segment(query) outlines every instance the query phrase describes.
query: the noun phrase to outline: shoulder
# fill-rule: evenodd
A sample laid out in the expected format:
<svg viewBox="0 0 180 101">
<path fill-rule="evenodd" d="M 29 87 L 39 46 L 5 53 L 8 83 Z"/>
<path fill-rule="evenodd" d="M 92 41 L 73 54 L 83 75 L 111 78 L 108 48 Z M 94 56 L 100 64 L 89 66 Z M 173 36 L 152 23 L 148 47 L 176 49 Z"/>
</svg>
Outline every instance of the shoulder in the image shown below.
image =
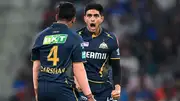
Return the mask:
<svg viewBox="0 0 180 101">
<path fill-rule="evenodd" d="M 37 34 L 36 39 L 38 39 L 44 36 L 48 33 L 50 32 L 51 28 L 49 27 L 45 29 Z"/>
<path fill-rule="evenodd" d="M 102 28 L 103 33 L 108 37 L 111 38 L 111 39 L 116 41 L 117 39 L 116 35 L 112 32 L 111 32 L 104 28 Z"/>
<path fill-rule="evenodd" d="M 32 45 L 34 45 L 31 47 L 35 48 L 40 47 L 42 44 L 45 34 L 48 32 L 49 28 L 47 28 L 45 29 L 34 36 Z"/>
<path fill-rule="evenodd" d="M 72 31 L 71 29 L 70 33 L 71 32 L 72 37 L 75 43 L 76 42 L 82 42 L 83 39 L 82 38 L 76 31 Z"/>
<path fill-rule="evenodd" d="M 45 29 L 37 34 L 34 38 L 34 44 L 37 45 L 42 45 L 44 38 L 49 32 L 50 34 L 51 29 L 49 27 Z"/>
<path fill-rule="evenodd" d="M 76 31 L 77 34 L 82 35 L 84 31 L 85 27 L 81 28 Z"/>
<path fill-rule="evenodd" d="M 109 31 L 105 29 L 103 29 L 103 31 L 104 35 L 108 38 L 109 42 L 116 48 L 119 46 L 119 42 L 115 34 L 114 33 Z"/>
</svg>

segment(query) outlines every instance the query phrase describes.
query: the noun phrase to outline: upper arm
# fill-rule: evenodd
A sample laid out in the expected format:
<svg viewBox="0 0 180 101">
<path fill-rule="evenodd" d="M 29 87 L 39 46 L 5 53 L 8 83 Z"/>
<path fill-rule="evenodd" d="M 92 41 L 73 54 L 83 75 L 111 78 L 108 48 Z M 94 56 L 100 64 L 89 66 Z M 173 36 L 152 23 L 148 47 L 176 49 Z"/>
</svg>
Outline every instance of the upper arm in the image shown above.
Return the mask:
<svg viewBox="0 0 180 101">
<path fill-rule="evenodd" d="M 116 36 L 113 41 L 111 54 L 110 59 L 120 59 L 120 51 L 118 43 L 118 39 L 117 41 Z"/>
<path fill-rule="evenodd" d="M 73 68 L 77 68 L 84 67 L 84 66 L 83 62 L 73 62 Z"/>
<path fill-rule="evenodd" d="M 35 60 L 34 62 L 33 60 L 33 68 L 38 68 L 42 65 L 41 64 L 39 60 Z"/>
<path fill-rule="evenodd" d="M 35 41 L 32 48 L 31 53 L 31 59 L 32 61 L 39 60 L 40 60 L 40 53 L 39 49 L 41 45 L 40 37 L 38 36 Z"/>
<path fill-rule="evenodd" d="M 40 60 L 40 53 L 38 49 L 39 48 L 33 48 L 31 54 L 31 59 L 32 61 L 39 60 Z"/>
</svg>

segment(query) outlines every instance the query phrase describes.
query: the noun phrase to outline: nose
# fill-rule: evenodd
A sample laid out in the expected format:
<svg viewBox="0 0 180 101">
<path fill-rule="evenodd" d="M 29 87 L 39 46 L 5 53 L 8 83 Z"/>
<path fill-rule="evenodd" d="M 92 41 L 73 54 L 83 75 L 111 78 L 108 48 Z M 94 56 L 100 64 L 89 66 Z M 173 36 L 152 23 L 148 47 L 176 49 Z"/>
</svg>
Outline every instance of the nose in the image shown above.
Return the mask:
<svg viewBox="0 0 180 101">
<path fill-rule="evenodd" d="M 95 22 L 95 17 L 93 15 L 91 18 L 91 22 Z"/>
</svg>

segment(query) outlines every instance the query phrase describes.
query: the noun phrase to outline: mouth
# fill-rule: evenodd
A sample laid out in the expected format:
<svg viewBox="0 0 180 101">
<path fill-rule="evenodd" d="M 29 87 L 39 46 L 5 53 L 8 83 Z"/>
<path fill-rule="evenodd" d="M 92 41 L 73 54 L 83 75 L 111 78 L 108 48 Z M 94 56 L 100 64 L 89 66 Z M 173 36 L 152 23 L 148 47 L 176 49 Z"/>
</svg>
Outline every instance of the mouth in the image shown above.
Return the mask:
<svg viewBox="0 0 180 101">
<path fill-rule="evenodd" d="M 93 22 L 92 24 L 91 22 L 90 27 L 95 27 L 96 26 Z"/>
<path fill-rule="evenodd" d="M 96 24 L 92 23 L 91 23 L 89 27 L 89 29 L 91 32 L 95 32 L 96 30 Z"/>
</svg>

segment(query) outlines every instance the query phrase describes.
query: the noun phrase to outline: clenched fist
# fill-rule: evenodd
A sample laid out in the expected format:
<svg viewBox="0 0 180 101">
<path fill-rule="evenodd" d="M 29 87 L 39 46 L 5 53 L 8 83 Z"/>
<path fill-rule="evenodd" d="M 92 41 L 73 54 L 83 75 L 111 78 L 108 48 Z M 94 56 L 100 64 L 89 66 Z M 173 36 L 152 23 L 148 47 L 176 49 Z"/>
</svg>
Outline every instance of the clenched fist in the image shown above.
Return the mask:
<svg viewBox="0 0 180 101">
<path fill-rule="evenodd" d="M 119 85 L 115 85 L 115 91 L 114 89 L 111 93 L 111 95 L 114 100 L 118 100 L 120 97 L 121 90 L 121 86 Z"/>
</svg>

